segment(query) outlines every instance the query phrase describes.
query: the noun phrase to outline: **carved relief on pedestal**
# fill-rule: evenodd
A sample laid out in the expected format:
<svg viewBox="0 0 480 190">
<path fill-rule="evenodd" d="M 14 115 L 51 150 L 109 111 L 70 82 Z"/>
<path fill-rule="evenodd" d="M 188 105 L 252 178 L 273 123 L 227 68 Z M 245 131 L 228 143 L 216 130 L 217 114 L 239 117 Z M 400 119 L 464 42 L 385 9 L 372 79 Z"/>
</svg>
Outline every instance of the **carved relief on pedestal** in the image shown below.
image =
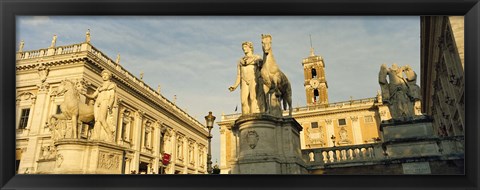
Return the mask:
<svg viewBox="0 0 480 190">
<path fill-rule="evenodd" d="M 55 164 L 57 168 L 61 167 L 61 166 L 63 162 L 64 158 L 62 154 L 57 154 L 56 156 L 56 160 Z"/>
<path fill-rule="evenodd" d="M 47 145 L 49 146 L 45 146 L 41 147 L 40 156 L 39 155 L 39 160 L 44 160 L 55 159 L 56 157 L 56 148 L 57 147 L 53 146 Z"/>
<path fill-rule="evenodd" d="M 111 169 L 117 169 L 120 167 L 121 157 L 121 156 L 116 154 L 105 152 L 100 151 L 99 153 L 97 169 L 98 168 L 113 170 Z"/>
<path fill-rule="evenodd" d="M 250 130 L 249 132 L 248 130 L 245 136 L 245 139 L 250 148 L 253 149 L 256 147 L 259 140 L 259 136 L 255 130 Z"/>
</svg>

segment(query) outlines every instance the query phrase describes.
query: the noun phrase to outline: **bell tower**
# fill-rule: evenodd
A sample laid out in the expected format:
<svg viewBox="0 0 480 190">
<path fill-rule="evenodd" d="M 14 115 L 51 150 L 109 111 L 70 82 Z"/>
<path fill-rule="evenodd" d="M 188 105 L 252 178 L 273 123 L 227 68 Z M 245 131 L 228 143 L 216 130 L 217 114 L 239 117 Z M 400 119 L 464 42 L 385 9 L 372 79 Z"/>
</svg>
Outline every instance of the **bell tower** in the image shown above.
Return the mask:
<svg viewBox="0 0 480 190">
<path fill-rule="evenodd" d="M 327 82 L 325 76 L 325 65 L 322 57 L 315 55 L 313 47 L 311 47 L 310 53 L 309 57 L 303 59 L 302 63 L 304 70 L 304 75 L 305 79 L 304 84 L 306 95 L 307 106 L 315 106 L 317 105 L 326 107 L 328 104 L 328 87 Z"/>
</svg>

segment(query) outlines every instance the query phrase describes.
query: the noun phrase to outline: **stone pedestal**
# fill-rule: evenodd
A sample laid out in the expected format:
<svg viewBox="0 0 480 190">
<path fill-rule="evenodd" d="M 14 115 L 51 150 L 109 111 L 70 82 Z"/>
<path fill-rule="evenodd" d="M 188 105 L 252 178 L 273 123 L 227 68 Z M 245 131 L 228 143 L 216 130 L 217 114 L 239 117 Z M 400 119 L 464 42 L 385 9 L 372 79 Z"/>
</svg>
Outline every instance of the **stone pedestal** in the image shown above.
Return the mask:
<svg viewBox="0 0 480 190">
<path fill-rule="evenodd" d="M 304 174 L 308 172 L 305 168 L 305 163 L 301 155 L 299 132 L 303 129 L 294 118 L 279 118 L 263 114 L 251 114 L 242 116 L 236 120 L 232 129 L 237 137 L 238 141 L 236 144 L 237 156 L 237 160 L 232 169 L 232 174 Z"/>
<path fill-rule="evenodd" d="M 408 121 L 387 123 L 379 124 L 383 135 L 384 147 L 389 158 L 395 158 L 420 157 L 431 156 L 436 156 L 440 155 L 439 148 L 435 140 L 435 136 L 433 133 L 432 123 L 430 119 L 426 118 L 419 118 Z"/>
<path fill-rule="evenodd" d="M 56 149 L 56 154 L 54 163 L 43 163 L 40 165 L 54 165 L 53 170 L 49 167 L 51 171 L 39 171 L 42 173 L 69 174 L 121 174 L 123 163 L 122 164 L 124 151 L 121 147 L 103 142 L 80 139 L 62 139 L 64 140 L 59 140 L 55 143 Z"/>
</svg>

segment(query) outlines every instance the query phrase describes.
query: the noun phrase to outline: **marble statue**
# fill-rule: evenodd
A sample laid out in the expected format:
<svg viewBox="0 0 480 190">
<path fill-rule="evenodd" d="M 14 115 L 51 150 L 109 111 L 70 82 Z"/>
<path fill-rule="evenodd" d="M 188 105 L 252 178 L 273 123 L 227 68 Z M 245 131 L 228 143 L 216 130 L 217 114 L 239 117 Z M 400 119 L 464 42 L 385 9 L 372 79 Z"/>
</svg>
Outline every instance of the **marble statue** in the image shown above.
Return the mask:
<svg viewBox="0 0 480 190">
<path fill-rule="evenodd" d="M 61 114 L 55 114 L 50 117 L 50 123 L 57 123 L 52 121 L 53 117 L 57 120 L 70 120 L 73 127 L 71 137 L 76 138 L 80 138 L 81 128 L 82 127 L 81 122 L 86 123 L 93 121 L 94 117 L 94 109 L 93 105 L 88 105 L 80 101 L 80 93 L 77 88 L 77 84 L 65 78 L 61 83 L 57 91 L 57 95 L 64 95 L 64 101 L 60 104 Z"/>
<path fill-rule="evenodd" d="M 96 89 L 96 91 L 92 94 L 88 94 L 84 93 L 85 96 L 92 99 L 95 99 L 94 109 L 95 123 L 94 128 L 92 134 L 92 139 L 99 140 L 105 140 L 109 142 L 114 140 L 113 137 L 116 128 L 107 121 L 108 117 L 112 114 L 113 107 L 116 100 L 116 84 L 111 81 L 112 74 L 108 70 L 103 70 L 101 74 L 103 81 L 103 85 Z"/>
<path fill-rule="evenodd" d="M 54 35 L 52 39 L 51 46 L 50 45 L 51 48 L 55 47 L 57 38 L 57 35 Z"/>
<path fill-rule="evenodd" d="M 283 107 L 286 111 L 287 103 L 289 107 L 289 116 L 292 116 L 292 94 L 291 85 L 284 73 L 280 70 L 274 58 L 271 46 L 271 42 L 272 38 L 271 35 L 266 35 L 262 34 L 262 48 L 264 53 L 263 58 L 263 64 L 261 69 L 261 73 L 262 81 L 264 86 L 264 90 L 266 101 L 266 112 L 281 118 L 282 114 L 280 105 L 280 101 L 283 101 Z"/>
<path fill-rule="evenodd" d="M 90 29 L 88 29 L 86 33 L 86 42 L 89 43 L 91 39 L 90 34 Z"/>
<path fill-rule="evenodd" d="M 120 54 L 117 54 L 117 55 L 115 63 L 120 64 Z"/>
<path fill-rule="evenodd" d="M 416 83 L 416 75 L 414 71 L 408 65 L 401 67 L 394 63 L 389 69 L 384 63 L 381 66 L 379 74 L 379 83 L 381 87 L 382 95 L 383 102 L 387 104 L 390 111 L 391 115 L 394 120 L 405 120 L 414 116 L 415 116 L 415 112 L 414 107 L 415 101 L 420 100 L 420 87 Z M 388 82 L 387 79 L 387 75 L 388 77 Z"/>
<path fill-rule="evenodd" d="M 260 76 L 260 68 L 262 63 L 262 59 L 259 55 L 253 54 L 253 42 L 243 42 L 242 46 L 245 56 L 240 59 L 237 65 L 237 76 L 234 85 L 230 86 L 229 89 L 232 93 L 240 84 L 241 92 L 241 96 L 242 114 L 260 113 L 265 111 L 263 94 L 262 87 L 259 82 Z"/>
<path fill-rule="evenodd" d="M 19 43 L 19 48 L 18 52 L 23 52 L 24 44 L 24 40 L 21 40 L 20 45 Z"/>
</svg>

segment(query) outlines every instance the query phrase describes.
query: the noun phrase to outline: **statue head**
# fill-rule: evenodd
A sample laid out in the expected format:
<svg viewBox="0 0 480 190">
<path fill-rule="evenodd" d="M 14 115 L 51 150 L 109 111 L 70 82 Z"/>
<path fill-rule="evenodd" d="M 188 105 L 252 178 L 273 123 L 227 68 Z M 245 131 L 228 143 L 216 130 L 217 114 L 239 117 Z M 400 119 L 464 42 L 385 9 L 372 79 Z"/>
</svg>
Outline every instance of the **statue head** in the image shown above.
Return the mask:
<svg viewBox="0 0 480 190">
<path fill-rule="evenodd" d="M 245 53 L 247 53 L 246 48 L 249 48 L 253 54 L 254 49 L 253 44 L 252 42 L 246 41 L 247 42 L 243 42 L 242 45 L 242 49 L 243 49 Z"/>
<path fill-rule="evenodd" d="M 103 80 L 107 80 L 111 79 L 112 73 L 107 70 L 103 70 L 101 73 L 101 75 L 103 79 Z"/>
<path fill-rule="evenodd" d="M 392 70 L 397 70 L 398 69 L 398 65 L 395 63 L 393 63 L 391 67 Z"/>
</svg>

